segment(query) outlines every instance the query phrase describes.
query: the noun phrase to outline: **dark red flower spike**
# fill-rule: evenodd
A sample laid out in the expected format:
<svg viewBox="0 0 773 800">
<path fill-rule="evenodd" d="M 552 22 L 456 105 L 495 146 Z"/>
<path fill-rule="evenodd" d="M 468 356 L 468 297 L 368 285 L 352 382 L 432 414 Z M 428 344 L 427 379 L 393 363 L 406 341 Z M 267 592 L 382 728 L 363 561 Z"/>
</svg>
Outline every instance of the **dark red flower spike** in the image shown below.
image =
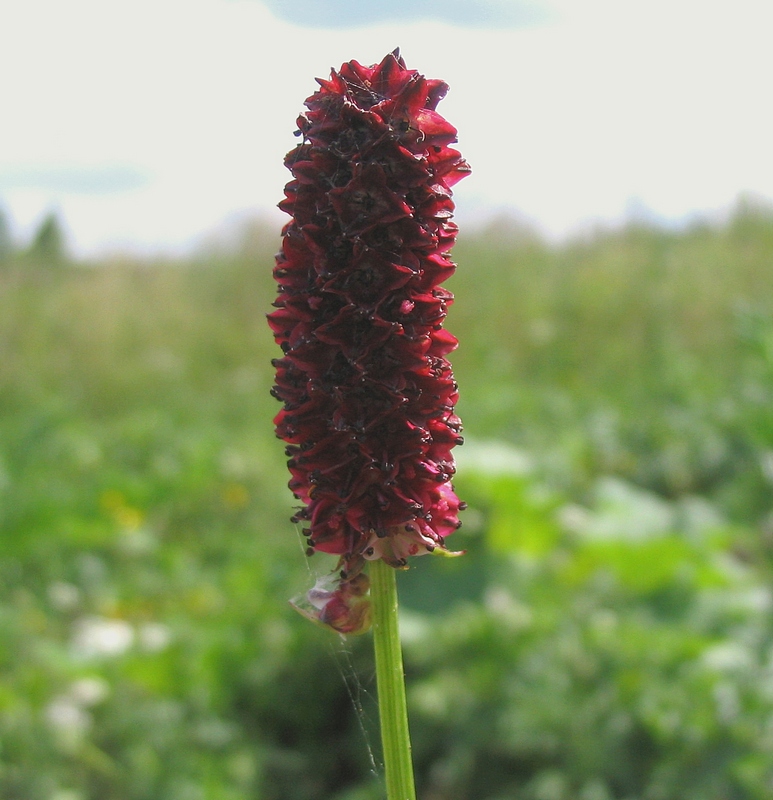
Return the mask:
<svg viewBox="0 0 773 800">
<path fill-rule="evenodd" d="M 470 170 L 452 144 L 457 130 L 434 110 L 448 86 L 407 69 L 397 50 L 371 68 L 349 61 L 306 100 L 307 113 L 297 119 L 302 142 L 285 157 L 292 176 L 279 207 L 293 217 L 283 230 L 283 244 L 273 271 L 280 289 L 269 323 L 284 355 L 274 361 L 277 381 L 271 393 L 285 404 L 275 419 L 277 435 L 287 442 L 292 491 L 303 504 L 292 519 L 303 524 L 310 554 L 316 550 L 340 555 L 340 576 L 324 604 L 315 594 L 314 617 L 339 630 L 351 632 L 366 625 L 362 568 L 365 560 L 382 559 L 393 567 L 404 567 L 409 556 L 444 551 L 444 538 L 459 526 L 460 503 L 451 484 L 455 468 L 451 449 L 461 442 L 461 422 L 454 412 L 458 392 L 446 355 L 457 346 L 456 339 L 441 327 L 453 295 L 439 286 L 456 268 L 448 254 L 456 237 L 450 188 Z"/>
</svg>

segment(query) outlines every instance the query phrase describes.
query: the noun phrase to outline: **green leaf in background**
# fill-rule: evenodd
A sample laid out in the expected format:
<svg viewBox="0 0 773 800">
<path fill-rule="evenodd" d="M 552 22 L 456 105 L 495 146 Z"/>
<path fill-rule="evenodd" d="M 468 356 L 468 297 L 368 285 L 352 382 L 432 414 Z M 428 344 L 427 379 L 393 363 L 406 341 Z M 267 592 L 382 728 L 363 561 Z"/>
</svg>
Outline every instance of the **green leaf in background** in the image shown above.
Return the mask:
<svg viewBox="0 0 773 800">
<path fill-rule="evenodd" d="M 634 226 L 555 246 L 501 229 L 460 241 L 449 328 L 462 342 L 454 357 L 468 442 L 460 450 L 456 489 L 470 506 L 449 545 L 468 554 L 458 559 L 420 559 L 400 580 L 403 644 L 419 797 L 431 800 L 769 800 L 772 792 L 773 579 L 770 332 L 773 328 L 773 218 L 741 207 L 726 224 L 667 231 Z M 0 796 L 13 800 L 374 800 L 382 796 L 377 764 L 373 669 L 367 641 L 342 643 L 293 614 L 286 602 L 333 565 L 320 554 L 307 561 L 290 517 L 292 502 L 270 421 L 278 406 L 268 394 L 274 350 L 263 321 L 273 297 L 270 269 L 277 233 L 253 231 L 246 246 L 177 263 L 116 261 L 49 269 L 11 251 L 0 266 Z"/>
</svg>

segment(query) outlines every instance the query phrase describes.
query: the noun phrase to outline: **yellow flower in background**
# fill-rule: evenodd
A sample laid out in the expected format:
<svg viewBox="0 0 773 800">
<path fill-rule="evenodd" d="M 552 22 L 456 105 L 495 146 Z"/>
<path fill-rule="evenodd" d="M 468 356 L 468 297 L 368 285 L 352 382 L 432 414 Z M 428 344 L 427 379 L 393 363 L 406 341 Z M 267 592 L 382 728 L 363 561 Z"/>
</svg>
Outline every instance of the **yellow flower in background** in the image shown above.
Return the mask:
<svg viewBox="0 0 773 800">
<path fill-rule="evenodd" d="M 107 490 L 100 496 L 100 506 L 107 512 L 120 527 L 130 530 L 136 530 L 141 527 L 145 520 L 145 515 L 143 511 L 128 504 L 124 495 L 119 490 Z"/>
<path fill-rule="evenodd" d="M 249 492 L 243 484 L 236 483 L 232 483 L 225 486 L 222 491 L 221 496 L 222 501 L 226 507 L 234 509 L 244 508 L 249 504 L 250 498 Z"/>
</svg>

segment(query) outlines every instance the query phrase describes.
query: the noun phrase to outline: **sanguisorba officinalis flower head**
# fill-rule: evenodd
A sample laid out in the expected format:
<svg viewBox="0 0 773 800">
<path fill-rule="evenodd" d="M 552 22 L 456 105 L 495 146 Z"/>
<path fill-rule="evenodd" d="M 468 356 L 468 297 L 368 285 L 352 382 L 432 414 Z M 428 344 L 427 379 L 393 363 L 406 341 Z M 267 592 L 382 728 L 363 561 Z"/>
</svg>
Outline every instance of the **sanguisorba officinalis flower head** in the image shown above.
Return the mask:
<svg viewBox="0 0 773 800">
<path fill-rule="evenodd" d="M 452 448 L 462 442 L 460 418 L 455 413 L 458 391 L 447 356 L 458 342 L 442 325 L 453 296 L 440 285 L 456 269 L 448 254 L 456 238 L 451 187 L 470 171 L 453 144 L 458 132 L 435 109 L 449 87 L 408 68 L 397 50 L 372 67 L 348 61 L 305 101 L 308 111 L 297 119 L 300 142 L 285 158 L 292 176 L 279 207 L 290 215 L 274 270 L 279 292 L 268 320 L 284 356 L 274 360 L 276 379 L 272 394 L 285 404 L 275 419 L 277 436 L 286 441 L 291 490 L 302 504 L 292 520 L 303 524 L 309 554 L 318 551 L 340 555 L 336 600 L 363 595 L 360 573 L 366 560 L 381 559 L 393 567 L 404 567 L 409 556 L 444 550 L 444 538 L 458 528 L 460 504 L 451 482 L 455 469 Z"/>
</svg>

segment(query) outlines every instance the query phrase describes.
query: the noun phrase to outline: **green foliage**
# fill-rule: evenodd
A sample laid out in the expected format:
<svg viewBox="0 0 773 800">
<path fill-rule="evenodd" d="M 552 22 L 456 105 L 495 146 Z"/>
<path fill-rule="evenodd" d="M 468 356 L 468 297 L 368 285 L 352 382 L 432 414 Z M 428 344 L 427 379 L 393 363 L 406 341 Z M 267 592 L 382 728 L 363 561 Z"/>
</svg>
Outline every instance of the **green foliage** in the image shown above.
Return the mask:
<svg viewBox="0 0 773 800">
<path fill-rule="evenodd" d="M 14 250 L 10 228 L 6 214 L 0 206 L 0 265 L 10 259 Z"/>
<path fill-rule="evenodd" d="M 34 236 L 27 252 L 27 256 L 36 263 L 43 265 L 54 266 L 62 263 L 67 259 L 66 246 L 64 233 L 57 215 L 53 211 L 44 218 Z"/>
<path fill-rule="evenodd" d="M 465 558 L 420 560 L 400 578 L 409 704 L 420 798 L 433 800 L 765 800 L 773 790 L 773 627 L 771 623 L 773 436 L 773 218 L 760 209 L 742 205 L 729 224 L 674 233 L 634 226 L 558 247 L 501 228 L 460 242 L 450 327 L 463 343 L 455 358 L 469 443 L 460 449 L 458 488 L 470 505 L 463 529 L 450 542 Z M 44 262 L 9 262 L 0 275 L 0 796 L 9 800 L 374 800 L 383 795 L 367 752 L 376 735 L 372 657 L 367 636 L 343 644 L 290 611 L 287 601 L 333 565 L 319 554 L 307 562 L 293 525 L 281 444 L 272 435 L 271 358 L 276 355 L 264 319 L 274 293 L 269 267 L 277 235 L 253 232 L 250 248 L 179 263 L 118 262 L 48 271 Z"/>
<path fill-rule="evenodd" d="M 695 798 L 764 798 L 770 789 L 773 742 L 770 738 L 771 593 L 755 570 L 734 560 L 728 550 L 734 535 L 711 507 L 691 497 L 674 504 L 617 480 L 600 479 L 588 507 L 559 499 L 534 476 L 525 499 L 522 475 L 473 473 L 463 469 L 458 483 L 481 516 L 481 535 L 461 569 L 481 571 L 475 560 L 486 563 L 482 602 L 462 602 L 444 612 L 441 621 L 424 611 L 406 614 L 406 660 L 409 671 L 417 755 L 426 779 L 423 796 L 477 798 Z M 508 483 L 522 513 L 510 519 L 514 546 L 503 554 L 495 519 L 500 514 Z M 405 578 L 432 583 L 444 580 L 439 569 L 427 575 L 418 570 Z"/>
</svg>

